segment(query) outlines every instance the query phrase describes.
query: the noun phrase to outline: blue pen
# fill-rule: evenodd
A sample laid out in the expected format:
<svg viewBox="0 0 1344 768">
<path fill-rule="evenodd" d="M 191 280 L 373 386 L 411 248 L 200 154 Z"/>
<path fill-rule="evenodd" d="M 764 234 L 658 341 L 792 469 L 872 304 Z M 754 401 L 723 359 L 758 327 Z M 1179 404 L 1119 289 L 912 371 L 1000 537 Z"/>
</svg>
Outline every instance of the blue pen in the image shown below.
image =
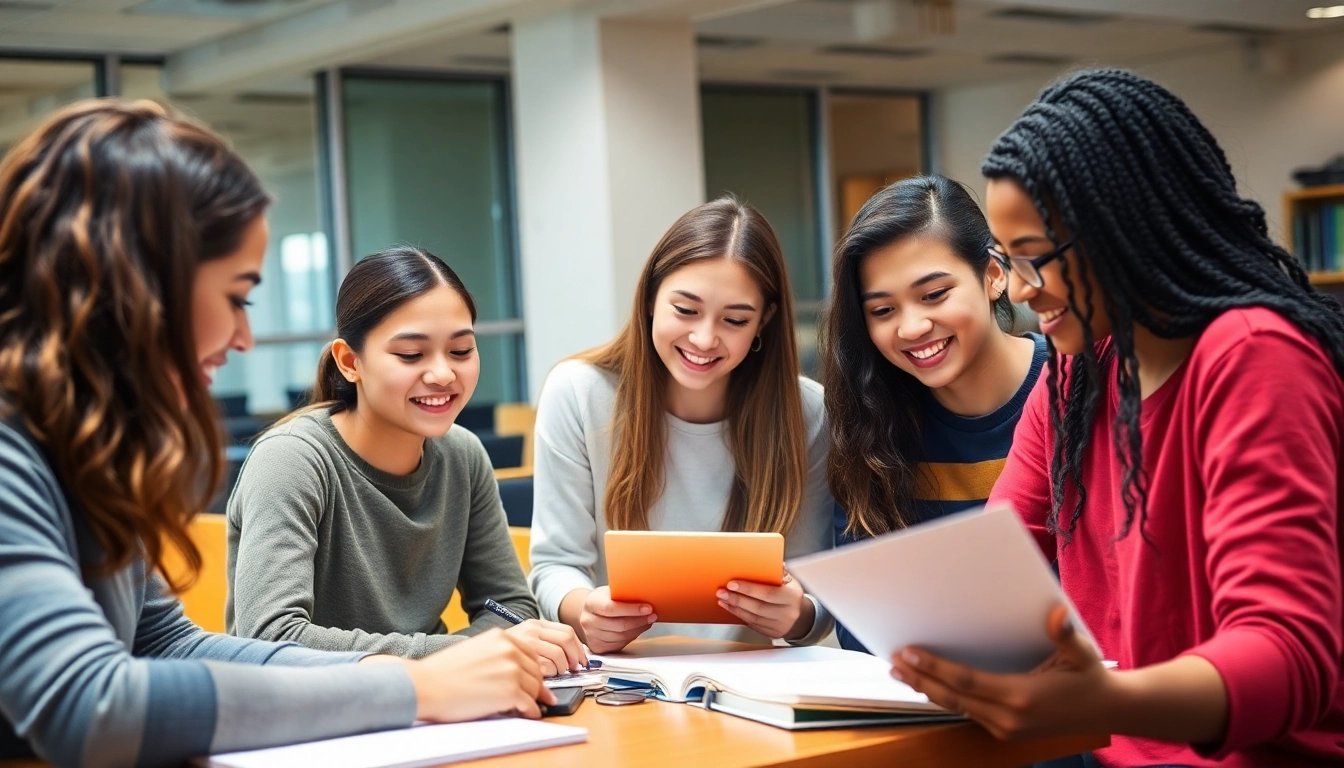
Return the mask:
<svg viewBox="0 0 1344 768">
<path fill-rule="evenodd" d="M 522 624 L 525 620 L 524 618 L 509 608 L 491 599 L 486 599 L 484 607 L 488 610 L 503 618 L 513 624 Z"/>
</svg>

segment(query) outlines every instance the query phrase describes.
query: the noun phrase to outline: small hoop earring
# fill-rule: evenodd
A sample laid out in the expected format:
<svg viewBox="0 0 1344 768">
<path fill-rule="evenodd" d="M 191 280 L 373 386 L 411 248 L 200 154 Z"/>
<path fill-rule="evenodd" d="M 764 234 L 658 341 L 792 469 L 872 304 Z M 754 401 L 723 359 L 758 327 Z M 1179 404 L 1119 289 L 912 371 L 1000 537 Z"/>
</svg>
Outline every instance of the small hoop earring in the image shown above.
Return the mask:
<svg viewBox="0 0 1344 768">
<path fill-rule="evenodd" d="M 759 334 L 755 338 L 751 350 L 753 352 L 760 352 L 762 345 L 762 340 Z"/>
</svg>

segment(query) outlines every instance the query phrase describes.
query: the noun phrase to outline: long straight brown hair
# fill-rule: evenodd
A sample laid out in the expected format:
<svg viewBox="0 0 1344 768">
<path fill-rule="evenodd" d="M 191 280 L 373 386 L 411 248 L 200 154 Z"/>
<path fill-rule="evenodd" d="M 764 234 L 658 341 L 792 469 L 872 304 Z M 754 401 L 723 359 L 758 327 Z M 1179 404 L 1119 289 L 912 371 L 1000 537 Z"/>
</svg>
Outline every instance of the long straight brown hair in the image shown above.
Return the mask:
<svg viewBox="0 0 1344 768">
<path fill-rule="evenodd" d="M 206 127 L 149 101 L 88 100 L 58 111 L 12 149 L 0 164 L 0 416 L 17 418 L 42 447 L 76 514 L 102 548 L 102 561 L 83 564 L 88 575 L 110 574 L 140 556 L 160 571 L 166 544 L 182 551 L 188 572 L 169 584 L 176 590 L 193 581 L 202 561 L 187 532 L 188 524 L 216 492 L 223 473 L 223 439 L 216 406 L 201 375 L 193 332 L 192 298 L 196 269 L 202 262 L 231 255 L 239 246 L 246 228 L 262 215 L 270 200 L 246 164 Z"/>
<path fill-rule="evenodd" d="M 733 259 L 752 275 L 773 315 L 760 330 L 759 350 L 750 353 L 730 374 L 727 401 L 729 447 L 735 462 L 735 476 L 722 526 L 723 531 L 790 532 L 798 517 L 808 467 L 791 288 L 782 252 L 772 228 L 756 209 L 727 196 L 695 208 L 677 220 L 654 249 L 639 278 L 629 322 L 614 341 L 576 357 L 618 375 L 611 456 L 612 468 L 605 496 L 604 512 L 609 529 L 647 530 L 649 511 L 665 486 L 667 380 L 670 375 L 651 343 L 651 308 L 662 282 L 675 271 L 701 260 Z"/>
</svg>

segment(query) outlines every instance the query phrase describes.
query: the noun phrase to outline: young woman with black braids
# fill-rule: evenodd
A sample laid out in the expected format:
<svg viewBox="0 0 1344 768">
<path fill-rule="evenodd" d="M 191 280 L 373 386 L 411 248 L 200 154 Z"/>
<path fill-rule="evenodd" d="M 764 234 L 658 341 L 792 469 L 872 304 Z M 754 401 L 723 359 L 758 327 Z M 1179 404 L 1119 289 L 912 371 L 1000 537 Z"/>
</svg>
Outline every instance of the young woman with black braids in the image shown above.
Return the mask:
<svg viewBox="0 0 1344 768">
<path fill-rule="evenodd" d="M 1053 352 L 1045 382 L 1030 397 L 992 500 L 1013 503 L 1050 559 L 1058 558 L 1063 586 L 1119 672 L 1107 672 L 1058 607 L 1046 622 L 1058 652 L 1032 675 L 997 675 L 966 668 L 913 648 L 895 654 L 892 672 L 946 707 L 966 713 L 1000 736 L 1076 733 L 1113 734 L 1111 746 L 1085 758 L 1106 765 L 1312 765 L 1344 762 L 1340 517 L 1341 447 L 1344 437 L 1344 314 L 1338 304 L 1314 291 L 1299 265 L 1269 238 L 1262 208 L 1239 197 L 1224 152 L 1181 100 L 1159 86 L 1124 71 L 1080 72 L 1048 88 L 996 142 L 985 161 L 988 219 L 1002 259 L 1011 266 L 1010 295 L 1037 311 Z"/>
</svg>

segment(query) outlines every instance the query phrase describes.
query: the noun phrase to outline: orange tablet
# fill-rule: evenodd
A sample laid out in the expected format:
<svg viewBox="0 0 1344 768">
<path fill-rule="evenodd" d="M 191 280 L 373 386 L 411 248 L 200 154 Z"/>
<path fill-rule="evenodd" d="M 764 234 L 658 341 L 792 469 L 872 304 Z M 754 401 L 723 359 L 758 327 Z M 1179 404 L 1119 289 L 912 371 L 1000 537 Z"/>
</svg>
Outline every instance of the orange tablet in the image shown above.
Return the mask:
<svg viewBox="0 0 1344 768">
<path fill-rule="evenodd" d="M 604 535 L 609 587 L 613 601 L 651 603 L 660 622 L 742 624 L 741 620 L 719 607 L 716 593 L 731 580 L 738 579 L 774 585 L 782 584 L 783 572 L 784 537 L 777 533 L 675 532 L 654 531 L 609 531 Z"/>
</svg>

